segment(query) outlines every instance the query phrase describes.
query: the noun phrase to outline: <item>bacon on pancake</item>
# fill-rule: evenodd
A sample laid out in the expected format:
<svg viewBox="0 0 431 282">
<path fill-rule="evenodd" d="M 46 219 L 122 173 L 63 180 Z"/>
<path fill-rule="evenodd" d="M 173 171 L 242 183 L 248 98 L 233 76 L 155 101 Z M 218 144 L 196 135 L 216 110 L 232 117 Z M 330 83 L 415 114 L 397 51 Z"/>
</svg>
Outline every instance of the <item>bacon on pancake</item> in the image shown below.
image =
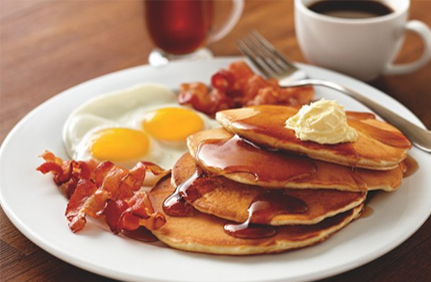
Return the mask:
<svg viewBox="0 0 431 282">
<path fill-rule="evenodd" d="M 94 160 L 84 161 L 65 161 L 57 157 L 53 153 L 46 151 L 41 155 L 45 162 L 36 169 L 44 174 L 51 172 L 55 183 L 63 190 L 69 200 L 65 214 L 72 232 L 77 232 L 85 228 L 87 215 L 94 218 L 103 218 L 112 232 L 116 234 L 123 231 L 133 231 L 142 226 L 150 230 L 155 230 L 161 227 L 166 221 L 164 216 L 159 213 L 155 213 L 146 191 L 141 190 L 147 171 L 155 175 L 164 176 L 171 172 L 164 170 L 155 164 L 147 162 L 140 162 L 130 170 L 119 167 L 110 162 L 104 162 L 98 163 Z"/>
<path fill-rule="evenodd" d="M 227 69 L 221 69 L 211 77 L 211 87 L 207 87 L 204 83 L 198 82 L 182 84 L 178 100 L 180 104 L 186 104 L 191 106 L 197 110 L 212 116 L 218 111 L 233 108 L 238 108 L 246 106 L 268 104 L 274 104 L 294 106 L 298 106 L 306 104 L 312 101 L 314 95 L 314 91 L 312 87 L 285 88 L 280 88 L 276 79 L 266 79 L 254 73 L 248 65 L 243 61 L 236 61 L 229 65 Z"/>
</svg>

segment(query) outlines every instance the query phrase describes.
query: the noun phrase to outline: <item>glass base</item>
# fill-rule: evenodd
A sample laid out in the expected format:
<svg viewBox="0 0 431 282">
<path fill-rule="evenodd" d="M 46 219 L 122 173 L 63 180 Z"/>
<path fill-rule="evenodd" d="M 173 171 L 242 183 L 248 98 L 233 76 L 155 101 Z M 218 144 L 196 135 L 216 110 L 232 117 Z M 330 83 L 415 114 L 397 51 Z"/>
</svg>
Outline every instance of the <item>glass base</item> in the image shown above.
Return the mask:
<svg viewBox="0 0 431 282">
<path fill-rule="evenodd" d="M 160 49 L 157 48 L 152 51 L 149 56 L 149 64 L 157 67 L 166 65 L 171 61 L 189 61 L 196 60 L 213 58 L 213 54 L 212 53 L 209 49 L 205 48 L 198 49 L 198 50 L 192 53 L 183 55 L 177 55 L 169 54 Z"/>
</svg>

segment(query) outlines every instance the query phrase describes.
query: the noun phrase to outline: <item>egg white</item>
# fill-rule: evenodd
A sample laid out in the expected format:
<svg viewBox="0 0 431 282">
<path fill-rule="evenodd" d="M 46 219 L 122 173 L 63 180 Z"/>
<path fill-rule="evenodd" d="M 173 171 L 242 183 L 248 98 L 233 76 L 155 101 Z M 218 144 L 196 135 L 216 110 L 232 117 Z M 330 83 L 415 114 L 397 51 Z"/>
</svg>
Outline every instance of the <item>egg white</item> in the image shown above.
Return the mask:
<svg viewBox="0 0 431 282">
<path fill-rule="evenodd" d="M 86 160 L 92 158 L 90 151 L 91 140 L 94 133 L 102 129 L 111 128 L 128 128 L 146 132 L 142 129 L 142 122 L 146 114 L 151 111 L 161 108 L 172 107 L 182 107 L 177 102 L 177 94 L 162 85 L 147 83 L 138 86 L 113 93 L 107 94 L 101 96 L 90 100 L 73 111 L 69 116 L 63 128 L 63 139 L 64 145 L 69 156 L 75 160 Z M 147 134 L 150 140 L 150 147 L 148 153 L 141 159 L 130 160 L 123 162 L 116 162 L 116 164 L 126 168 L 131 168 L 139 161 L 146 161 L 155 163 L 165 169 L 170 169 L 183 153 L 187 151 L 186 141 L 179 141 L 173 142 L 156 140 L 151 135 Z M 204 129 L 219 127 L 219 125 L 216 121 L 201 113 L 195 112 L 200 116 L 204 123 Z"/>
</svg>

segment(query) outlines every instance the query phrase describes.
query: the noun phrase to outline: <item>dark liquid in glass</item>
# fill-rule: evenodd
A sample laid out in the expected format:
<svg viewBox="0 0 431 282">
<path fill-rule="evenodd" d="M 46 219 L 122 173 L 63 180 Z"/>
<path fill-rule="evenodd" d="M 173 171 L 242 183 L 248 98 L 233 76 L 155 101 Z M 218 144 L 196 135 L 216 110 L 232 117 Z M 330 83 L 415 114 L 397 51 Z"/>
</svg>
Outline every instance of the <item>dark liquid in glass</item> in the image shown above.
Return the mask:
<svg viewBox="0 0 431 282">
<path fill-rule="evenodd" d="M 393 9 L 383 3 L 377 1 L 365 0 L 351 0 L 341 1 L 330 0 L 326 1 L 319 1 L 312 4 L 307 8 L 317 13 L 333 17 L 344 18 L 356 19 L 371 18 L 383 16 L 387 15 L 393 12 Z"/>
<path fill-rule="evenodd" d="M 165 52 L 178 55 L 191 53 L 204 45 L 206 40 L 207 35 L 211 25 L 212 15 L 212 0 L 147 0 L 145 3 L 145 15 L 147 26 L 150 36 L 156 45 Z"/>
</svg>

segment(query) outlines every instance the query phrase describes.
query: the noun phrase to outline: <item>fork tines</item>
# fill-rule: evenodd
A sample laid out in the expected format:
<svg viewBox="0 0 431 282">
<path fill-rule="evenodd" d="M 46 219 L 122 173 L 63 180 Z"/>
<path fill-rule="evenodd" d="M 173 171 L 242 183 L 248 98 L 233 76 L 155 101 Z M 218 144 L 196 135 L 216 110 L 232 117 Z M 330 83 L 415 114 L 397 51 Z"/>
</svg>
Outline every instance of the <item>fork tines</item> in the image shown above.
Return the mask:
<svg viewBox="0 0 431 282">
<path fill-rule="evenodd" d="M 297 68 L 286 58 L 270 43 L 261 35 L 257 31 L 253 31 L 241 39 L 237 41 L 237 45 L 240 51 L 264 74 L 268 77 L 275 77 L 286 76 L 290 72 L 295 72 Z"/>
</svg>

